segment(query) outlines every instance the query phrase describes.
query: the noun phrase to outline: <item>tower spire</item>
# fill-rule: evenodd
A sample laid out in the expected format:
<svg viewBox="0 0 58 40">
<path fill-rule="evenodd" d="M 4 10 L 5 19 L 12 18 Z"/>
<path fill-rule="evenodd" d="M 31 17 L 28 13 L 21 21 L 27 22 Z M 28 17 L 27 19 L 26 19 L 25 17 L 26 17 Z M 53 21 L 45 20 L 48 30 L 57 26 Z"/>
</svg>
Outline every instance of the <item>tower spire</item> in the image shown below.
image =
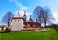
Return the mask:
<svg viewBox="0 0 58 40">
<path fill-rule="evenodd" d="M 17 16 L 20 17 L 20 13 L 18 12 Z"/>
<path fill-rule="evenodd" d="M 24 13 L 23 18 L 25 24 L 26 21 L 26 11 L 24 11 Z"/>
<path fill-rule="evenodd" d="M 30 15 L 30 17 L 29 21 L 34 21 L 32 19 L 32 15 Z"/>
</svg>

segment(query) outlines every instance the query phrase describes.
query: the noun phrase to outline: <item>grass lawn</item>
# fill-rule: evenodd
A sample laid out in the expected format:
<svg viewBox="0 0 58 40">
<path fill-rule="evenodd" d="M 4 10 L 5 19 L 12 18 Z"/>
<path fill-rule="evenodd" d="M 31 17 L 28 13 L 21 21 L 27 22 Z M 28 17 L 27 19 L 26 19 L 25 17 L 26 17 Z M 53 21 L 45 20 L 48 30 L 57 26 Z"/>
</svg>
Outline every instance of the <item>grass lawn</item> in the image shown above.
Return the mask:
<svg viewBox="0 0 58 40">
<path fill-rule="evenodd" d="M 49 30 L 51 31 L 41 32 L 16 32 L 4 33 L 0 33 L 0 40 L 58 40 L 58 32 L 57 32 L 53 29 Z"/>
</svg>

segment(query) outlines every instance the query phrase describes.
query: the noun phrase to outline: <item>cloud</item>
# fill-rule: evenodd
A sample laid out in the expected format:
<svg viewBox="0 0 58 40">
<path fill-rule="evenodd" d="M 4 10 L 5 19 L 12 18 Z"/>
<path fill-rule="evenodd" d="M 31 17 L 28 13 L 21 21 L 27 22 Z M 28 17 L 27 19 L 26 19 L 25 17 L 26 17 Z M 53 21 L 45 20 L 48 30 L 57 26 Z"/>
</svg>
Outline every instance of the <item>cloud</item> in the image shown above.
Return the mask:
<svg viewBox="0 0 58 40">
<path fill-rule="evenodd" d="M 9 0 L 9 2 L 12 2 L 12 0 Z"/>
<path fill-rule="evenodd" d="M 9 0 L 10 2 L 14 2 L 14 3 L 18 9 L 19 7 L 20 9 L 21 10 L 27 10 L 27 7 L 22 4 L 22 3 L 17 0 Z"/>
<path fill-rule="evenodd" d="M 9 2 L 13 2 L 15 0 L 9 0 Z"/>
<path fill-rule="evenodd" d="M 18 0 L 9 0 L 9 2 L 13 2 Z"/>
<path fill-rule="evenodd" d="M 31 12 L 27 11 L 29 8 L 25 6 L 20 2 L 17 0 L 9 0 L 10 2 L 14 2 L 14 3 L 19 10 L 15 11 L 15 15 L 17 15 L 18 11 L 22 17 L 24 13 L 24 11 L 26 11 L 27 19 L 28 20 L 30 15 L 32 15 Z"/>
<path fill-rule="evenodd" d="M 27 10 L 27 7 L 23 6 L 22 3 L 17 3 L 17 6 L 20 7 L 20 10 Z"/>
<path fill-rule="evenodd" d="M 28 9 L 28 7 L 24 6 L 22 3 L 17 0 L 9 0 L 10 2 L 14 2 L 14 3 L 19 10 L 15 11 L 15 13 L 21 11 L 23 15 L 23 11 L 27 11 Z M 30 13 L 29 11 L 28 13 Z"/>
<path fill-rule="evenodd" d="M 55 19 L 54 23 L 58 23 L 58 13 L 53 13 L 53 15 Z"/>
</svg>

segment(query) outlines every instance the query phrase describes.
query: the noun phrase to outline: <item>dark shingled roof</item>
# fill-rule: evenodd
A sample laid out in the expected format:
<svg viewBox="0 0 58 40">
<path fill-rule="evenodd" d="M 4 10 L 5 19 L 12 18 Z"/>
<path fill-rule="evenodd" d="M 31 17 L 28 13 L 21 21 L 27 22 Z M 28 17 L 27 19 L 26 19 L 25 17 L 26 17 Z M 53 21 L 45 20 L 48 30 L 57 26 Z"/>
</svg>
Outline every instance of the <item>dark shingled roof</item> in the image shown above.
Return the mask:
<svg viewBox="0 0 58 40">
<path fill-rule="evenodd" d="M 23 19 L 23 17 L 14 17 L 11 19 Z"/>
</svg>

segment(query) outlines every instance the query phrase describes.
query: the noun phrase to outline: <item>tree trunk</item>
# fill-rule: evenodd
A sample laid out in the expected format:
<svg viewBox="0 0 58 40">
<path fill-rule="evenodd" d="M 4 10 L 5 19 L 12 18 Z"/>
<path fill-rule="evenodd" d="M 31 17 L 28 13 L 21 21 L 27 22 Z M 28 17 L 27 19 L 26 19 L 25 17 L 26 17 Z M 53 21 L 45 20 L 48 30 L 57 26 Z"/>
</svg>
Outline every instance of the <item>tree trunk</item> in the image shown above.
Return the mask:
<svg viewBox="0 0 58 40">
<path fill-rule="evenodd" d="M 8 23 L 8 29 L 9 27 L 9 21 Z"/>
<path fill-rule="evenodd" d="M 44 27 L 46 27 L 46 16 L 44 19 Z"/>
<path fill-rule="evenodd" d="M 46 27 L 46 20 L 44 23 L 44 27 Z"/>
</svg>

